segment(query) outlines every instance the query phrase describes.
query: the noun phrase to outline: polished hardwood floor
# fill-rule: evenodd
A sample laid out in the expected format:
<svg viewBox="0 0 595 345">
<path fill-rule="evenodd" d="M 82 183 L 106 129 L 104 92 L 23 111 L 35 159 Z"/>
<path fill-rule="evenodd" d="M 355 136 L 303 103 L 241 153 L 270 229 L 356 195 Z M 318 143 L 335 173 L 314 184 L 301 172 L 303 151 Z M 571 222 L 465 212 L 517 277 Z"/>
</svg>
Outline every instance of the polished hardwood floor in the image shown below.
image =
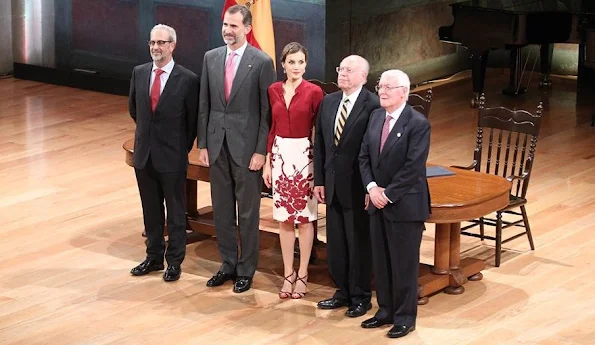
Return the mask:
<svg viewBox="0 0 595 345">
<path fill-rule="evenodd" d="M 466 292 L 460 295 L 437 294 L 418 310 L 417 330 L 402 340 L 386 339 L 387 328 L 366 331 L 358 326 L 364 318 L 351 319 L 343 316 L 344 310 L 317 311 L 316 302 L 331 295 L 334 290 L 323 260 L 310 267 L 309 292 L 303 300 L 280 300 L 277 296 L 283 274 L 279 246 L 275 234 L 262 234 L 260 263 L 252 291 L 234 295 L 229 284 L 209 290 L 204 284 L 220 265 L 214 239 L 206 239 L 188 246 L 181 281 L 166 284 L 158 273 L 143 277 L 130 277 L 129 270 L 144 258 L 141 209 L 133 170 L 125 164 L 122 143 L 133 135 L 134 125 L 127 112 L 127 98 L 9 78 L 0 79 L 0 312 L 0 344 L 8 344 L 292 344 L 364 344 L 381 343 L 430 344 L 595 344 L 595 128 L 589 126 L 594 109 L 593 90 L 576 91 L 575 80 L 555 78 L 551 92 L 543 93 L 533 84 L 526 95 L 512 99 L 499 94 L 508 77 L 498 71 L 490 71 L 487 88 L 488 104 L 501 104 L 535 111 L 538 101 L 545 101 L 544 124 L 538 145 L 527 207 L 537 248 L 532 252 L 525 237 L 506 244 L 501 267 L 495 268 L 492 242 L 465 237 L 462 244 L 463 255 L 484 258 L 488 264 L 482 281 L 466 283 Z M 431 163 L 447 165 L 470 163 L 475 140 L 476 110 L 469 108 L 470 79 L 435 88 L 431 116 L 432 129 Z M 422 244 L 422 262 L 432 263 L 434 227 L 430 223 Z M 199 183 L 199 206 L 209 204 L 208 184 Z M 270 201 L 263 201 L 263 218 L 270 217 Z M 324 239 L 324 221 L 320 235 Z"/>
</svg>

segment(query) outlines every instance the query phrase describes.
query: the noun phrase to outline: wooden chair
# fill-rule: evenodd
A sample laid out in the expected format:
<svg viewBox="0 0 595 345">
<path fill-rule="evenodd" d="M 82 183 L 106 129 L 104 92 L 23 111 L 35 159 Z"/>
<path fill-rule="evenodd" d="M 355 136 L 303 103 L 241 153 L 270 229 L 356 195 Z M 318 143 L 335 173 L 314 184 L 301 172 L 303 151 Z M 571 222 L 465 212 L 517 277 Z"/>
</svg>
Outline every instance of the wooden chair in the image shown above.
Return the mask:
<svg viewBox="0 0 595 345">
<path fill-rule="evenodd" d="M 428 118 L 430 112 L 432 100 L 433 92 L 431 88 L 426 91 L 427 92 L 423 96 L 417 93 L 412 93 L 409 95 L 408 102 L 410 106 L 418 111 L 424 115 Z"/>
<path fill-rule="evenodd" d="M 310 79 L 308 81 L 322 88 L 324 95 L 329 94 L 340 90 L 339 86 L 336 83 L 332 82 L 325 82 L 315 79 Z"/>
<path fill-rule="evenodd" d="M 526 196 L 528 188 L 535 155 L 535 150 L 540 129 L 543 104 L 539 104 L 535 115 L 523 110 L 511 110 L 503 107 L 485 108 L 485 97 L 482 93 L 480 98 L 476 145 L 473 158 L 473 163 L 467 167 L 457 167 L 470 170 L 481 171 L 505 177 L 512 183 L 509 206 L 496 212 L 496 218 L 483 217 L 470 221 L 471 224 L 463 227 L 461 233 L 466 235 L 495 241 L 495 266 L 499 268 L 501 260 L 501 245 L 526 234 L 528 238 L 531 250 L 535 249 L 525 206 L 527 202 Z M 522 232 L 502 240 L 502 230 L 513 226 L 525 228 Z M 484 230 L 485 225 L 495 226 L 495 237 L 485 235 Z M 502 214 L 514 215 L 514 221 L 503 220 Z M 467 231 L 471 228 L 479 225 L 479 234 Z M 512 211 L 520 207 L 520 212 Z"/>
</svg>

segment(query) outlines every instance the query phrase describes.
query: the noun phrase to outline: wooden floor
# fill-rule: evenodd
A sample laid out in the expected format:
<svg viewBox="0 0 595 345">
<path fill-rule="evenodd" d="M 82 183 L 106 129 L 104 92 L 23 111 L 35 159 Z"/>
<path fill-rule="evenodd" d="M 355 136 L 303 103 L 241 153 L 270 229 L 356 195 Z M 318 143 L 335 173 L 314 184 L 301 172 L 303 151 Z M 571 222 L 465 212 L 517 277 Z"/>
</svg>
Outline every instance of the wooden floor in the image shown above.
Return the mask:
<svg viewBox="0 0 595 345">
<path fill-rule="evenodd" d="M 504 104 L 534 111 L 540 98 L 546 102 L 543 127 L 530 186 L 528 209 L 537 249 L 532 253 L 525 237 L 506 244 L 501 268 L 494 268 L 493 246 L 473 238 L 463 238 L 464 255 L 485 258 L 488 265 L 482 281 L 468 283 L 464 294 L 455 296 L 441 293 L 432 297 L 427 305 L 420 307 L 416 331 L 402 340 L 388 340 L 385 336 L 387 329 L 365 330 L 358 326 L 364 318 L 350 319 L 343 316 L 344 311 L 317 311 L 316 302 L 331 295 L 334 290 L 323 261 L 310 267 L 309 293 L 304 300 L 279 301 L 277 294 L 281 284 L 282 267 L 279 247 L 274 234 L 263 236 L 260 262 L 253 289 L 244 294 L 233 294 L 230 285 L 207 290 L 204 283 L 220 266 L 215 240 L 209 239 L 188 246 L 181 281 L 165 284 L 158 273 L 143 277 L 131 277 L 128 270 L 144 259 L 141 208 L 133 170 L 125 164 L 121 144 L 133 135 L 134 125 L 127 113 L 127 98 L 9 78 L 0 79 L 0 280 L 0 344 L 246 344 L 366 344 L 387 343 L 420 344 L 595 344 L 595 128 L 589 126 L 594 103 L 592 90 L 577 98 L 574 80 L 555 79 L 551 93 L 543 94 L 533 84 L 528 94 L 514 100 L 499 94 L 506 81 L 506 76 L 492 70 L 487 88 L 488 104 Z M 444 165 L 469 163 L 475 140 L 476 113 L 469 106 L 470 79 L 435 89 L 431 115 L 432 135 L 430 162 Z M 423 240 L 422 261 L 431 263 L 434 231 L 430 224 Z M 200 184 L 199 206 L 209 204 L 208 185 Z M 270 217 L 270 208 L 263 204 L 263 217 Z"/>
</svg>

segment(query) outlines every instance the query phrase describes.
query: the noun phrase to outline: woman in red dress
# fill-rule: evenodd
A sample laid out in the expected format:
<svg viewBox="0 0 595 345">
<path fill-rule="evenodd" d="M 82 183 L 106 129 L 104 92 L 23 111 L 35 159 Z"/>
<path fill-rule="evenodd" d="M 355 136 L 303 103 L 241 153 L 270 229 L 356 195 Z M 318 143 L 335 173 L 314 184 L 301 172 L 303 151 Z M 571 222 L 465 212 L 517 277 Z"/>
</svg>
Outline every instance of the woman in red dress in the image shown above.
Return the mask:
<svg viewBox="0 0 595 345">
<path fill-rule="evenodd" d="M 317 219 L 317 202 L 313 194 L 313 171 L 312 132 L 323 93 L 319 87 L 303 79 L 308 57 L 307 51 L 300 43 L 292 42 L 284 47 L 280 60 L 287 76 L 286 80 L 272 84 L 268 90 L 272 114 L 272 121 L 268 138 L 267 157 L 263 172 L 264 183 L 273 190 L 273 218 L 279 222 L 279 231 L 284 267 L 284 282 L 278 297 L 283 299 L 290 297 L 296 299 L 305 297 L 308 272 L 308 264 L 312 248 L 314 233 L 313 221 Z M 293 258 L 296 224 L 299 231 L 300 262 L 298 272 L 293 269 Z"/>
</svg>

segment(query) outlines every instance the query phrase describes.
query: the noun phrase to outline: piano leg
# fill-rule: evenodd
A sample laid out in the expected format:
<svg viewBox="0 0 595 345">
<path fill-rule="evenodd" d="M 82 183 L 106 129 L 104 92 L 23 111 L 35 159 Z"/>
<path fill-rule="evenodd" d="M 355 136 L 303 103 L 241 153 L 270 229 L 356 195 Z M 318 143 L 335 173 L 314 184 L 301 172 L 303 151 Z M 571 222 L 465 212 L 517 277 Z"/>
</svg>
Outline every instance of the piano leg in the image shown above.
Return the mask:
<svg viewBox="0 0 595 345">
<path fill-rule="evenodd" d="M 474 93 L 473 97 L 471 100 L 471 107 L 476 108 L 479 104 L 479 96 L 484 90 L 485 76 L 486 72 L 487 62 L 489 51 L 486 51 L 481 54 L 471 54 L 472 64 L 473 93 Z"/>
<path fill-rule="evenodd" d="M 587 46 L 590 42 L 591 45 L 595 44 L 595 33 L 587 33 L 587 42 L 579 44 L 578 71 L 577 83 L 578 87 L 585 87 L 592 88 L 595 84 L 595 69 L 593 66 L 593 57 L 588 55 L 590 50 L 587 50 Z"/>
<path fill-rule="evenodd" d="M 541 80 L 539 84 L 539 88 L 550 88 L 552 84 L 550 77 L 551 68 L 553 52 L 553 44 L 542 44 L 540 48 L 541 73 Z"/>
<path fill-rule="evenodd" d="M 526 88 L 520 85 L 521 80 L 522 66 L 522 56 L 521 51 L 522 47 L 516 46 L 512 46 L 510 49 L 510 79 L 508 87 L 502 91 L 504 95 L 515 96 L 526 92 Z"/>
</svg>

